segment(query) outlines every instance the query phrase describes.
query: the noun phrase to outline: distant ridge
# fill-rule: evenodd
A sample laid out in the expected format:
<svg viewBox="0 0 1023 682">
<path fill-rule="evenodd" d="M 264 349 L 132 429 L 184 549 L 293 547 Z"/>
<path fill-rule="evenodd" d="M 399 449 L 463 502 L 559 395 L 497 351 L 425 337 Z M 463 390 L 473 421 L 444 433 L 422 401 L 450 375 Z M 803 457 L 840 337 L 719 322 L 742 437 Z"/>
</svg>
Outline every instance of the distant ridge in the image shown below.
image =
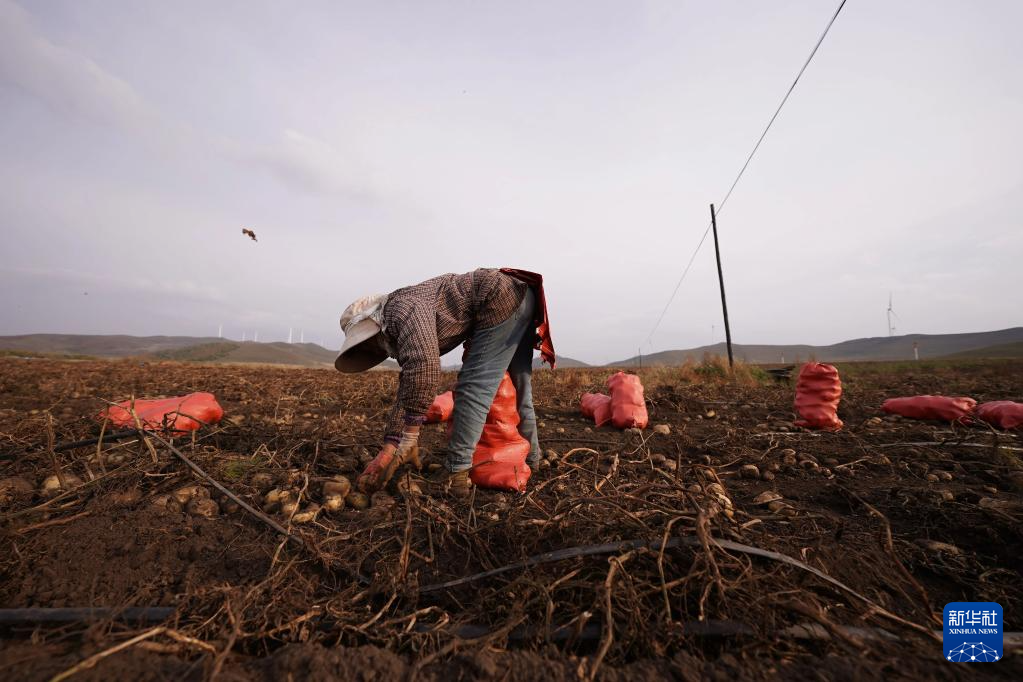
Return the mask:
<svg viewBox="0 0 1023 682">
<path fill-rule="evenodd" d="M 813 359 L 831 362 L 905 360 L 914 358 L 913 343 L 917 342 L 920 359 L 936 358 L 954 355 L 966 357 L 1014 357 L 1001 354 L 1009 351 L 1004 346 L 1023 343 L 1023 326 L 998 331 L 934 335 L 918 334 L 857 339 L 826 346 L 798 345 L 759 345 L 733 344 L 733 353 L 738 360 L 758 364 L 791 363 Z M 643 366 L 675 366 L 683 364 L 689 358 L 699 361 L 705 354 L 725 355 L 727 351 L 724 343 L 683 350 L 669 350 L 642 356 Z M 634 356 L 608 365 L 629 367 L 639 365 L 639 356 Z M 996 353 L 990 356 L 984 352 Z"/>
<path fill-rule="evenodd" d="M 50 353 L 80 354 L 101 357 L 119 357 L 155 353 L 174 350 L 196 345 L 222 342 L 225 340 L 214 337 L 160 336 L 141 337 L 125 335 L 32 334 L 16 336 L 0 336 L 0 349 Z"/>
<path fill-rule="evenodd" d="M 0 336 L 0 350 L 78 356 L 107 357 L 132 357 L 214 363 L 253 363 L 295 365 L 309 367 L 332 367 L 337 352 L 312 343 L 271 343 L 241 342 L 211 337 L 47 334 L 32 334 L 16 336 Z M 736 359 L 758 364 L 791 363 L 813 359 L 832 362 L 902 360 L 913 359 L 913 343 L 917 343 L 921 360 L 948 357 L 973 358 L 1023 357 L 1023 326 L 995 331 L 934 335 L 919 334 L 857 339 L 826 346 L 800 345 L 764 345 L 734 344 Z M 641 357 L 643 366 L 678 366 L 690 359 L 698 361 L 705 355 L 723 355 L 727 352 L 723 343 L 689 349 L 663 351 Z M 585 367 L 592 365 L 562 355 L 558 360 L 558 368 Z M 626 367 L 639 366 L 639 358 L 635 356 L 606 365 Z M 397 364 L 390 360 L 381 365 L 380 369 L 397 369 Z M 533 367 L 540 366 L 537 358 Z"/>
<path fill-rule="evenodd" d="M 587 363 L 565 356 L 558 355 L 556 361 L 557 368 L 579 368 L 588 367 L 592 366 Z M 541 358 L 537 357 L 533 360 L 533 369 L 550 368 L 547 364 L 543 362 Z"/>
<path fill-rule="evenodd" d="M 115 357 L 137 357 L 153 359 L 214 363 L 254 363 L 295 365 L 309 367 L 332 367 L 337 352 L 312 343 L 294 343 L 274 342 L 266 343 L 234 341 L 212 337 L 161 336 L 141 337 L 118 335 L 33 334 L 29 335 L 0 337 L 0 350 L 110 358 Z"/>
<path fill-rule="evenodd" d="M 569 357 L 558 355 L 556 362 L 558 369 L 592 367 L 589 364 Z M 534 370 L 543 369 L 549 369 L 549 366 L 538 356 L 533 358 L 532 366 Z M 455 363 L 450 365 L 444 365 L 442 369 L 445 371 L 458 371 L 461 367 L 461 363 Z"/>
<path fill-rule="evenodd" d="M 945 356 L 951 358 L 989 358 L 993 359 L 1004 358 L 1023 358 L 1023 342 L 1014 342 L 963 351 Z"/>
</svg>

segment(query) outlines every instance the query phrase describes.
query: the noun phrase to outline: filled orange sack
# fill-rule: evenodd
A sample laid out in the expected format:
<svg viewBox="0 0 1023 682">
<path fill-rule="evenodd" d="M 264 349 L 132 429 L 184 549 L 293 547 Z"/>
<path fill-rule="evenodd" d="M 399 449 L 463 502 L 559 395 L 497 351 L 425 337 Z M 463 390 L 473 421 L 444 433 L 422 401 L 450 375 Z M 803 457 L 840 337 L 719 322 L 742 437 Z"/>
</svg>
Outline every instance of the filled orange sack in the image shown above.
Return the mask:
<svg viewBox="0 0 1023 682">
<path fill-rule="evenodd" d="M 802 367 L 797 381 L 794 407 L 800 419 L 794 422 L 797 426 L 808 428 L 830 430 L 840 430 L 844 423 L 838 418 L 837 413 L 842 391 L 838 370 L 834 366 L 822 363 L 810 362 Z"/>
<path fill-rule="evenodd" d="M 645 404 L 643 387 L 639 377 L 636 375 L 619 372 L 607 380 L 607 386 L 610 392 L 611 421 L 614 426 L 621 429 L 630 428 L 645 428 L 649 420 L 648 414 Z"/>
<path fill-rule="evenodd" d="M 526 462 L 531 443 L 520 435 L 517 427 L 521 420 L 517 410 L 516 392 L 509 374 L 505 373 L 491 407 L 479 442 L 473 455 L 473 465 L 469 477 L 476 486 L 524 493 L 531 471 Z"/>
<path fill-rule="evenodd" d="M 216 424 L 223 418 L 224 411 L 213 395 L 207 392 L 197 392 L 182 396 L 162 399 L 146 400 L 135 400 L 132 407 L 132 401 L 124 401 L 100 413 L 100 419 L 108 419 L 116 427 L 135 427 L 135 421 L 130 411 L 133 408 L 145 430 L 167 429 L 178 433 L 197 430 L 205 424 Z"/>
<path fill-rule="evenodd" d="M 1008 401 L 993 401 L 980 404 L 976 407 L 975 414 L 979 419 L 993 426 L 1003 429 L 1015 429 L 1023 426 L 1023 403 Z"/>
<path fill-rule="evenodd" d="M 582 395 L 580 403 L 580 410 L 583 416 L 592 418 L 596 426 L 600 427 L 611 421 L 611 397 L 604 394 L 590 393 L 586 393 Z"/>
<path fill-rule="evenodd" d="M 426 423 L 447 422 L 453 413 L 454 405 L 453 391 L 448 391 L 436 396 L 433 402 L 426 413 Z"/>
<path fill-rule="evenodd" d="M 882 410 L 887 413 L 900 415 L 907 418 L 953 422 L 966 422 L 970 420 L 977 403 L 973 398 L 922 395 L 920 396 L 904 397 L 888 399 L 882 405 Z"/>
</svg>

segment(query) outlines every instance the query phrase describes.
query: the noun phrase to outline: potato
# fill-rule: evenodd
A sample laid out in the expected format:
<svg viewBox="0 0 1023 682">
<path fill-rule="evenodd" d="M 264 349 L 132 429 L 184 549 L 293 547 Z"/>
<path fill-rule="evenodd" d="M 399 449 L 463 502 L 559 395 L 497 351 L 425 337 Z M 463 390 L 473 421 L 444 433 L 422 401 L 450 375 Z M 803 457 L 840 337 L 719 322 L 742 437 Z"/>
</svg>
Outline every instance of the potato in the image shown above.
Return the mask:
<svg viewBox="0 0 1023 682">
<path fill-rule="evenodd" d="M 332 495 L 324 497 L 323 508 L 324 510 L 332 512 L 341 510 L 344 506 L 344 497 L 337 495 Z"/>
<path fill-rule="evenodd" d="M 346 503 L 353 508 L 359 510 L 366 510 L 369 506 L 369 499 L 365 494 L 358 492 L 350 492 L 345 499 Z"/>
<path fill-rule="evenodd" d="M 161 494 L 163 495 L 158 495 L 153 498 L 151 504 L 154 508 L 180 514 L 182 507 L 174 497 L 168 494 Z"/>
<path fill-rule="evenodd" d="M 314 520 L 320 511 L 320 506 L 315 503 L 311 504 L 304 510 L 295 514 L 292 518 L 293 523 L 298 524 L 308 523 Z"/>
<path fill-rule="evenodd" d="M 289 500 L 281 503 L 281 508 L 280 506 L 281 513 L 285 518 L 289 518 L 295 513 L 297 512 L 299 506 L 297 501 L 293 501 Z"/>
<path fill-rule="evenodd" d="M 118 506 L 130 506 L 139 502 L 142 498 L 141 491 L 137 488 L 132 488 L 127 490 L 114 493 L 111 494 L 108 499 L 114 504 Z"/>
<path fill-rule="evenodd" d="M 203 486 L 196 484 L 191 484 L 175 490 L 172 494 L 177 501 L 183 506 L 187 505 L 189 501 L 195 498 L 203 498 L 208 499 L 210 495 L 209 491 Z"/>
<path fill-rule="evenodd" d="M 49 497 L 54 496 L 61 492 L 73 489 L 83 484 L 83 481 L 76 475 L 69 473 L 63 473 L 64 482 L 62 486 L 60 479 L 57 475 L 52 475 L 46 478 L 42 483 L 40 492 L 44 496 Z"/>
<path fill-rule="evenodd" d="M 352 486 L 350 481 L 347 477 L 340 475 L 336 475 L 323 483 L 323 493 L 324 497 L 335 496 L 339 496 L 343 498 L 351 491 Z"/>
<path fill-rule="evenodd" d="M 196 496 L 187 503 L 186 510 L 190 515 L 206 518 L 212 518 L 218 515 L 219 508 L 216 502 L 207 497 Z"/>
<path fill-rule="evenodd" d="M 282 504 L 288 501 L 292 498 L 292 494 L 291 490 L 275 488 L 266 493 L 264 500 L 267 505 L 273 505 Z"/>
<path fill-rule="evenodd" d="M 764 505 L 779 501 L 783 499 L 781 495 L 774 491 L 766 491 L 761 493 L 754 498 L 753 503 L 757 505 Z"/>
<path fill-rule="evenodd" d="M 760 478 L 760 472 L 758 467 L 753 464 L 745 464 L 740 469 L 740 475 L 742 478 L 753 479 L 755 480 Z"/>
</svg>

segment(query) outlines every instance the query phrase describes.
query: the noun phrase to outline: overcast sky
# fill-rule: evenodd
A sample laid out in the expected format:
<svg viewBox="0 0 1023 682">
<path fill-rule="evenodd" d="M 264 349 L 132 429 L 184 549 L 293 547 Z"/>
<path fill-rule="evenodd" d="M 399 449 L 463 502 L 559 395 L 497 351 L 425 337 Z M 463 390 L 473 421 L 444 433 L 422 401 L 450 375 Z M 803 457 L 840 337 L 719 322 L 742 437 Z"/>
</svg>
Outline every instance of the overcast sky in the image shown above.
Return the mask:
<svg viewBox="0 0 1023 682">
<path fill-rule="evenodd" d="M 708 240 L 651 343 L 646 340 L 709 219 L 709 204 L 721 198 L 836 7 L 837 1 L 707 2 L 337 2 L 0 0 L 0 334 L 41 332 L 215 335 L 284 340 L 290 327 L 332 348 L 340 346 L 339 313 L 355 296 L 387 291 L 442 273 L 505 265 L 540 271 L 546 278 L 554 339 L 560 353 L 594 362 L 723 340 L 712 244 Z M 887 333 L 885 311 L 891 290 L 900 334 L 976 331 L 1021 325 L 1023 278 L 1023 2 L 850 0 L 721 215 L 719 225 L 734 340 L 751 343 L 826 343 Z M 255 230 L 258 244 L 242 236 L 242 226 Z"/>
</svg>

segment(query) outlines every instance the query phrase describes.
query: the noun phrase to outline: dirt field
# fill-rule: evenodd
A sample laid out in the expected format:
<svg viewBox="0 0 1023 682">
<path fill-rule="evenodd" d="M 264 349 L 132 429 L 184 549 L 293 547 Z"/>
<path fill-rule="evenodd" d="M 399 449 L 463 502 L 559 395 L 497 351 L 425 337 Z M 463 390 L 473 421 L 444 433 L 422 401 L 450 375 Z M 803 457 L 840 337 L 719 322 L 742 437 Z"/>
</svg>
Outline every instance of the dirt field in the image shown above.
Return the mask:
<svg viewBox="0 0 1023 682">
<path fill-rule="evenodd" d="M 883 418 L 878 409 L 884 398 L 928 392 L 1023 401 L 1023 362 L 843 366 L 842 433 L 809 433 L 792 426 L 792 386 L 748 380 L 730 386 L 710 371 L 651 369 L 643 372 L 652 425 L 668 425 L 669 434 L 593 429 L 576 411 L 580 392 L 601 389 L 609 370 L 539 371 L 534 382 L 543 446 L 551 455 L 522 496 L 478 490 L 468 502 L 401 493 L 393 487 L 366 511 L 345 507 L 300 525 L 278 510 L 269 515 L 296 535 L 290 544 L 258 518 L 231 505 L 160 443 L 131 441 L 49 451 L 48 430 L 57 445 L 99 435 L 98 413 L 108 401 L 211 390 L 227 410 L 223 424 L 173 444 L 219 482 L 259 509 L 269 486 L 294 490 L 301 511 L 321 499 L 323 479 L 340 474 L 353 478 L 373 453 L 397 379 L 393 372 L 347 377 L 323 370 L 5 359 L 0 361 L 0 514 L 0 607 L 171 607 L 172 616 L 157 622 L 11 623 L 0 625 L 0 679 L 44 680 L 122 644 L 71 679 L 371 680 L 706 679 L 953 679 L 980 675 L 1023 680 L 1023 658 L 1017 653 L 986 667 L 946 663 L 941 656 L 941 610 L 949 601 L 997 601 L 1004 608 L 1006 632 L 1023 630 L 1023 486 L 1023 437 L 981 429 Z M 154 500 L 197 482 L 220 504 L 209 519 Z M 586 547 L 444 589 L 440 583 L 515 564 L 540 553 Z M 59 469 L 69 491 L 45 498 L 38 488 Z M 443 447 L 443 427 L 426 427 L 423 444 L 434 454 Z"/>
</svg>

